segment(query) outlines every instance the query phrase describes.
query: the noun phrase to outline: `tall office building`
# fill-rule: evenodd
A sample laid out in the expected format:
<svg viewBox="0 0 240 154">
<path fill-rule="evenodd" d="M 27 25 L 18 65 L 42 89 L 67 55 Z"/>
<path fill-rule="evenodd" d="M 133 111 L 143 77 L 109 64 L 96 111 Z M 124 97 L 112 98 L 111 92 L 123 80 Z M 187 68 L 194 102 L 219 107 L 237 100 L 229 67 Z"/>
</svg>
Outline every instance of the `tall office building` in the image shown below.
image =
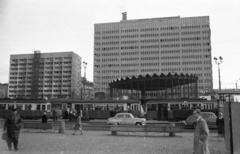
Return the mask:
<svg viewBox="0 0 240 154">
<path fill-rule="evenodd" d="M 75 97 L 76 98 L 80 97 L 81 81 L 81 57 L 73 52 L 62 52 L 42 53 L 39 51 L 34 51 L 34 54 L 20 54 L 10 55 L 10 66 L 9 77 L 8 98 L 32 98 L 37 99 L 46 97 L 57 98 Z"/>
<path fill-rule="evenodd" d="M 199 77 L 198 84 L 198 92 L 212 90 L 213 86 L 212 78 L 211 47 L 211 36 L 210 25 L 208 16 L 192 17 L 176 17 L 156 18 L 132 20 L 127 20 L 127 16 L 124 12 L 121 22 L 104 23 L 94 24 L 94 93 L 102 93 L 109 94 L 109 82 L 120 77 L 129 77 L 148 74 L 152 76 L 155 72 L 158 75 L 172 73 L 194 74 Z"/>
</svg>

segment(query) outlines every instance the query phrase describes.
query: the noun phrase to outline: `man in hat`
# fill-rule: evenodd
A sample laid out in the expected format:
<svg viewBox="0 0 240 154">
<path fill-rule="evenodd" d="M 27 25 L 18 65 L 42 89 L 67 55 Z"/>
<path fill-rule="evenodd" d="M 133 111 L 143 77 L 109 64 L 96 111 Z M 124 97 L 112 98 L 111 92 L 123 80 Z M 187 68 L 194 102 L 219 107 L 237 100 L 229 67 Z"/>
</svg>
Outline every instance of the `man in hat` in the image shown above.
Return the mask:
<svg viewBox="0 0 240 154">
<path fill-rule="evenodd" d="M 21 124 L 22 122 L 20 116 L 17 112 L 17 109 L 13 108 L 11 114 L 9 114 L 6 118 L 4 125 L 4 132 L 8 133 L 7 134 L 7 138 L 6 142 L 7 140 L 8 149 L 11 150 L 12 146 L 12 142 L 14 146 L 14 150 L 18 150 L 18 140 L 20 132 Z"/>
</svg>

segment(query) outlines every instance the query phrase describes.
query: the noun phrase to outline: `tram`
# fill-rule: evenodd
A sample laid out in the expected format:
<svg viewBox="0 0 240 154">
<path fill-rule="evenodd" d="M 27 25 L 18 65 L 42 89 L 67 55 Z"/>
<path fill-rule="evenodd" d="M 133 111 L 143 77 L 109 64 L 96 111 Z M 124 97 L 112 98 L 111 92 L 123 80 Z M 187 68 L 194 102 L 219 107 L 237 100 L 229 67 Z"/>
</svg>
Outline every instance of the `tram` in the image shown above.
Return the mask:
<svg viewBox="0 0 240 154">
<path fill-rule="evenodd" d="M 141 107 L 141 102 L 138 100 L 60 100 L 54 99 L 56 100 L 50 100 L 53 109 L 60 110 L 61 108 L 63 117 L 64 119 L 64 114 L 67 110 L 68 113 L 73 112 L 79 113 L 82 111 L 83 118 L 84 116 L 88 116 L 88 119 L 106 119 L 110 117 L 112 115 L 110 114 L 112 111 L 119 112 L 131 112 L 134 116 L 139 117 L 141 116 L 142 106 Z"/>
<path fill-rule="evenodd" d="M 217 112 L 217 101 L 210 101 L 203 99 L 175 99 L 177 100 L 171 99 L 173 100 L 149 100 L 146 104 L 147 115 L 147 119 L 162 120 L 171 120 L 175 121 L 186 120 L 186 118 L 193 114 L 194 109 L 201 109 L 202 112 L 212 112 L 218 115 Z"/>
<path fill-rule="evenodd" d="M 14 108 L 18 109 L 18 113 L 19 113 L 22 119 L 40 119 L 45 111 L 49 117 L 51 114 L 51 103 L 48 102 L 44 100 L 26 100 L 22 99 L 24 100 L 0 100 L 0 118 L 6 118 L 6 114 L 7 116 L 11 111 L 12 108 Z"/>
</svg>

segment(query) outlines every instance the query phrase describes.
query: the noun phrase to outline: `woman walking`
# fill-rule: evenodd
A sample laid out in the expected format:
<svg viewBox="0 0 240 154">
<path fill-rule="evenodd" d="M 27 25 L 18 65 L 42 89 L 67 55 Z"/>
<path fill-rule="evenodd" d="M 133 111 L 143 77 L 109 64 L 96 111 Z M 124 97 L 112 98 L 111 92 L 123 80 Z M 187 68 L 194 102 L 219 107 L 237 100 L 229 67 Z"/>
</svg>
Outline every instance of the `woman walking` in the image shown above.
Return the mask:
<svg viewBox="0 0 240 154">
<path fill-rule="evenodd" d="M 218 126 L 218 133 L 219 141 L 221 136 L 224 137 L 224 120 L 223 115 L 220 111 L 219 116 L 216 121 L 216 125 Z"/>
<path fill-rule="evenodd" d="M 82 125 L 80 113 L 77 115 L 77 119 L 74 129 L 74 133 L 71 135 L 75 135 L 76 131 L 80 130 L 78 131 L 80 131 L 80 135 L 83 135 L 82 130 Z"/>
</svg>

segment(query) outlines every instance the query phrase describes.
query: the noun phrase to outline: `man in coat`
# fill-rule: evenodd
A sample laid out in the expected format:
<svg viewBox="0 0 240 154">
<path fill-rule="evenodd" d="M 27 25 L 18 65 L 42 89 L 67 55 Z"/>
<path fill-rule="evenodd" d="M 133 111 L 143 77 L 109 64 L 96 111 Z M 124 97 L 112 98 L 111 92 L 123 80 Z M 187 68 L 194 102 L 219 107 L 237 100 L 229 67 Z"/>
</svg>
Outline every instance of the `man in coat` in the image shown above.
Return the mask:
<svg viewBox="0 0 240 154">
<path fill-rule="evenodd" d="M 46 113 L 45 111 L 42 117 L 42 123 L 47 123 L 48 118 L 46 114 Z"/>
<path fill-rule="evenodd" d="M 20 132 L 21 124 L 22 121 L 21 120 L 20 116 L 17 112 L 17 109 L 12 109 L 11 115 L 10 113 L 6 118 L 4 125 L 4 132 L 7 133 L 7 138 L 6 142 L 7 140 L 8 149 L 11 150 L 12 146 L 12 142 L 14 146 L 14 150 L 18 150 L 18 140 Z"/>
<path fill-rule="evenodd" d="M 194 154 L 210 154 L 208 144 L 209 129 L 207 124 L 205 120 L 201 117 L 201 111 L 199 109 L 195 109 L 193 113 L 197 118 L 196 122 L 197 124 L 195 128 L 194 137 Z"/>
</svg>

